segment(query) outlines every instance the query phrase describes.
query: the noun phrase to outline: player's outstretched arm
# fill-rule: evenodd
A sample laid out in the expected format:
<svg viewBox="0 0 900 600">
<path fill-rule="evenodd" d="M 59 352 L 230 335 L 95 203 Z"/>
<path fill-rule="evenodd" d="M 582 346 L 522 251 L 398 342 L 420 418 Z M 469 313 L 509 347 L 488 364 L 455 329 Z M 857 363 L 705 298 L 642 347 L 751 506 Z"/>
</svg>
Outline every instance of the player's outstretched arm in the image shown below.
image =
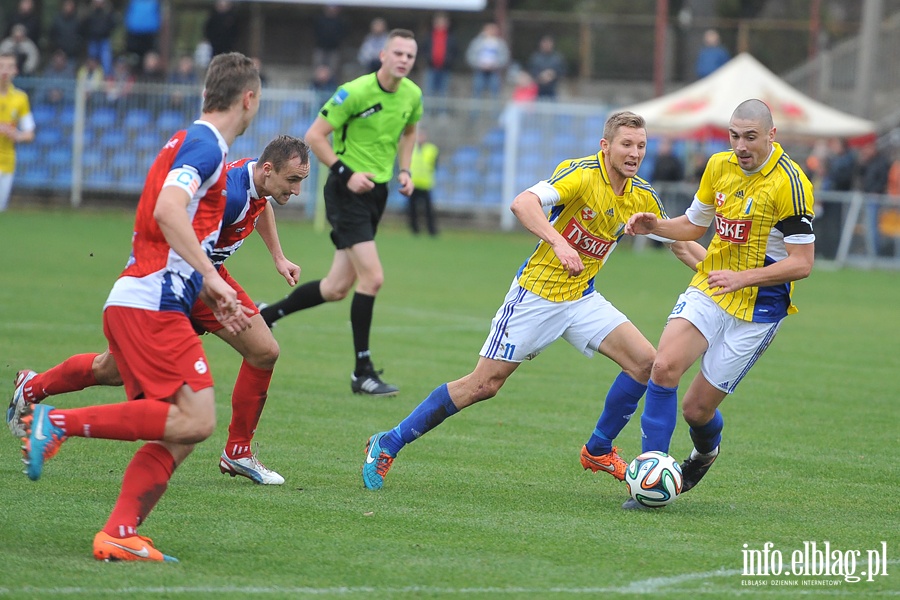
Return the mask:
<svg viewBox="0 0 900 600">
<path fill-rule="evenodd" d="M 697 265 L 705 259 L 706 255 L 706 248 L 694 241 L 676 241 L 667 245 L 674 255 L 682 262 L 690 268 L 695 271 L 697 270 Z"/>
<path fill-rule="evenodd" d="M 274 212 L 271 205 L 267 205 L 260 215 L 255 229 L 263 240 L 273 259 L 276 269 L 285 279 L 290 286 L 294 286 L 298 283 L 301 270 L 299 266 L 288 260 L 284 255 L 278 234 Z"/>
<path fill-rule="evenodd" d="M 577 251 L 571 247 L 562 235 L 551 225 L 543 211 L 540 198 L 532 192 L 526 190 L 518 195 L 511 204 L 510 209 L 526 229 L 551 246 L 554 252 L 564 267 L 568 270 L 569 276 L 576 276 L 584 270 L 584 265 Z"/>
</svg>

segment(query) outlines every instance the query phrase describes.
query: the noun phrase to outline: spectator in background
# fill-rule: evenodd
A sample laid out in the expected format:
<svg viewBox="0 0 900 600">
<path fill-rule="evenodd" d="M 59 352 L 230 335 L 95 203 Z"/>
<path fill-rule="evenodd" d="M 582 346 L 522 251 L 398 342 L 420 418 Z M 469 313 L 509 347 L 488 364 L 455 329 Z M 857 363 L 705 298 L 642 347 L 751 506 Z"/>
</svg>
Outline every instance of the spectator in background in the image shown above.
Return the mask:
<svg viewBox="0 0 900 600">
<path fill-rule="evenodd" d="M 138 79 L 139 83 L 158 84 L 166 83 L 167 78 L 164 66 L 160 54 L 154 50 L 145 53 L 142 62 L 141 69 Z"/>
<path fill-rule="evenodd" d="M 555 100 L 558 94 L 558 84 L 560 80 L 566 73 L 566 65 L 563 56 L 555 48 L 555 41 L 552 35 L 545 35 L 540 39 L 538 48 L 531 56 L 528 63 L 528 71 L 537 84 L 538 88 L 538 99 Z"/>
<path fill-rule="evenodd" d="M 718 32 L 712 28 L 704 32 L 703 43 L 703 47 L 700 51 L 696 60 L 695 71 L 698 79 L 702 79 L 729 61 L 731 57 L 727 49 L 721 44 L 721 40 Z"/>
<path fill-rule="evenodd" d="M 846 139 L 838 138 L 832 138 L 828 143 L 828 152 L 822 184 L 823 190 L 836 191 L 848 191 L 852 189 L 856 160 L 855 154 L 850 149 Z"/>
<path fill-rule="evenodd" d="M 409 198 L 408 205 L 409 223 L 412 233 L 418 234 L 420 230 L 419 225 L 419 214 L 421 210 L 425 218 L 425 222 L 429 235 L 437 236 L 436 220 L 432 200 L 432 191 L 434 187 L 436 167 L 440 151 L 436 145 L 428 140 L 428 136 L 424 127 L 420 126 L 417 129 L 417 142 L 412 154 L 410 171 L 412 180 L 415 187 Z"/>
<path fill-rule="evenodd" d="M 511 96 L 511 100 L 515 103 L 527 103 L 535 101 L 538 97 L 539 89 L 538 85 L 528 71 L 517 67 L 512 78 L 514 82 Z"/>
<path fill-rule="evenodd" d="M 333 5 L 326 5 L 323 9 L 323 13 L 315 19 L 314 24 L 315 45 L 313 55 L 313 68 L 323 64 L 328 66 L 335 78 L 339 78 L 341 70 L 341 46 L 346 36 L 347 26 L 340 14 L 340 7 Z"/>
<path fill-rule="evenodd" d="M 25 25 L 21 24 L 17 24 L 12 27 L 10 36 L 0 42 L 0 54 L 10 54 L 15 56 L 17 64 L 17 71 L 23 75 L 30 76 L 35 74 L 40 63 L 40 52 L 35 42 L 26 36 L 27 31 Z"/>
<path fill-rule="evenodd" d="M 9 20 L 7 32 L 8 36 L 12 35 L 13 28 L 17 25 L 23 25 L 25 28 L 25 35 L 37 45 L 40 44 L 42 32 L 40 16 L 35 9 L 33 0 L 19 0 L 16 12 L 11 15 Z"/>
<path fill-rule="evenodd" d="M 195 107 L 198 111 L 200 106 L 196 101 L 196 88 L 199 84 L 194 57 L 185 54 L 178 59 L 175 70 L 169 75 L 168 82 L 176 87 L 170 89 L 168 96 L 170 108 L 177 110 L 183 110 L 191 115 L 195 113 Z"/>
<path fill-rule="evenodd" d="M 16 162 L 16 144 L 33 142 L 35 134 L 35 124 L 27 94 L 13 85 L 13 80 L 17 74 L 16 56 L 0 52 L 0 212 L 6 211 L 12 188 Z"/>
<path fill-rule="evenodd" d="M 856 189 L 868 195 L 883 195 L 887 192 L 888 177 L 891 165 L 887 154 L 878 148 L 877 142 L 871 141 L 859 149 L 856 176 Z M 871 245 L 868 249 L 871 254 L 880 255 L 886 255 L 890 250 L 880 234 L 878 225 L 881 209 L 878 198 L 870 198 L 867 207 L 867 226 L 871 233 L 870 237 Z"/>
<path fill-rule="evenodd" d="M 127 56 L 123 55 L 116 58 L 112 73 L 106 76 L 105 83 L 105 97 L 108 104 L 114 106 L 120 111 L 125 110 L 124 100 L 132 91 L 135 81 L 130 62 Z"/>
<path fill-rule="evenodd" d="M 112 74 L 113 64 L 113 57 L 111 41 L 111 37 L 117 26 L 117 19 L 110 6 L 106 0 L 91 0 L 90 10 L 81 22 L 81 35 L 85 42 L 88 57 L 95 58 L 103 69 L 104 74 Z"/>
<path fill-rule="evenodd" d="M 136 56 L 137 64 L 143 64 L 145 55 L 149 52 L 157 50 L 159 33 L 162 20 L 161 11 L 159 0 L 129 0 L 124 16 L 124 24 L 126 35 L 126 52 Z"/>
<path fill-rule="evenodd" d="M 315 103 L 319 106 L 323 105 L 332 96 L 336 89 L 337 85 L 336 79 L 329 66 L 325 64 L 320 64 L 314 68 L 313 75 L 310 85 L 310 89 L 315 93 L 316 97 Z"/>
<path fill-rule="evenodd" d="M 376 18 L 371 21 L 369 33 L 365 37 L 358 51 L 357 58 L 359 63 L 363 68 L 365 73 L 369 73 L 376 72 L 381 66 L 380 54 L 388 38 L 387 23 L 383 18 Z"/>
<path fill-rule="evenodd" d="M 255 57 L 251 57 L 251 61 L 257 70 L 260 77 L 261 85 L 265 86 L 267 82 L 267 77 L 264 72 L 262 63 L 259 57 L 253 56 Z"/>
<path fill-rule="evenodd" d="M 64 50 L 58 49 L 51 55 L 50 60 L 42 72 L 42 77 L 46 81 L 42 99 L 46 104 L 58 105 L 74 97 L 75 69 Z"/>
<path fill-rule="evenodd" d="M 446 12 L 437 12 L 433 17 L 431 30 L 419 50 L 419 55 L 424 58 L 427 68 L 425 91 L 426 95 L 446 96 L 448 92 L 452 66 L 458 54 L 458 47 L 456 37 L 450 30 L 450 21 Z"/>
<path fill-rule="evenodd" d="M 105 75 L 102 67 L 96 58 L 88 56 L 80 67 L 76 70 L 76 80 L 80 82 L 84 80 L 86 89 L 88 93 L 88 98 L 92 99 L 104 91 L 105 85 Z"/>
<path fill-rule="evenodd" d="M 80 30 L 80 23 L 75 0 L 63 0 L 58 13 L 54 17 L 50 27 L 49 36 L 49 46 L 52 51 L 61 50 L 65 53 L 70 61 L 74 61 L 79 58 L 82 50 L 83 42 Z"/>
<path fill-rule="evenodd" d="M 169 76 L 168 82 L 177 85 L 197 85 L 199 81 L 197 75 L 195 62 L 192 56 L 188 55 L 183 55 L 177 60 L 175 68 Z"/>
<path fill-rule="evenodd" d="M 233 51 L 240 33 L 240 24 L 236 10 L 230 0 L 216 0 L 204 25 L 204 36 L 211 46 L 213 56 Z"/>
<path fill-rule="evenodd" d="M 674 153 L 672 141 L 664 137 L 659 140 L 658 150 L 654 162 L 653 169 L 650 179 L 651 184 L 656 186 L 660 183 L 671 182 L 680 182 L 684 180 L 685 174 L 685 166 L 681 159 Z M 667 194 L 665 189 L 661 189 L 661 195 L 665 200 L 664 204 L 669 214 L 681 214 L 687 209 L 691 201 L 691 197 L 684 198 L 684 193 L 674 190 Z M 650 244 L 654 247 L 662 247 L 663 243 L 652 238 L 648 238 Z"/>
<path fill-rule="evenodd" d="M 669 138 L 662 138 L 659 142 L 658 151 L 655 160 L 654 167 L 651 178 L 651 182 L 655 184 L 659 182 L 679 182 L 684 180 L 685 172 L 684 164 L 678 156 L 674 154 L 672 142 Z"/>
<path fill-rule="evenodd" d="M 467 48 L 466 57 L 467 62 L 474 71 L 473 84 L 473 96 L 477 98 L 486 95 L 491 98 L 498 97 L 501 84 L 501 74 L 508 65 L 510 60 L 510 52 L 505 40 L 501 37 L 499 25 L 492 22 L 484 25 L 481 33 L 475 37 Z"/>
</svg>

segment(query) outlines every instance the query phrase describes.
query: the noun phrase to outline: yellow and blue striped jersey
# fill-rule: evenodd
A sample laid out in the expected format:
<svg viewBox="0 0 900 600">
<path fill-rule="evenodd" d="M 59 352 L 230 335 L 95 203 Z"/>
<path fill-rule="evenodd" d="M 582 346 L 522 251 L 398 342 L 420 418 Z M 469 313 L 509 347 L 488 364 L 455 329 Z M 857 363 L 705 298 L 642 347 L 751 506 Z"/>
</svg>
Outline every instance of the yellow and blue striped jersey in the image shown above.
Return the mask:
<svg viewBox="0 0 900 600">
<path fill-rule="evenodd" d="M 585 268 L 577 277 L 570 277 L 550 246 L 542 240 L 519 270 L 518 281 L 522 287 L 550 301 L 558 302 L 575 300 L 594 291 L 594 278 L 624 233 L 624 226 L 632 214 L 639 212 L 652 212 L 663 218 L 667 218 L 662 204 L 655 190 L 644 180 L 636 177 L 628 181 L 621 197 L 615 194 L 609 180 L 602 153 L 595 155 L 562 161 L 548 182 L 559 194 L 559 199 L 549 212 L 548 218 L 555 228 L 581 256 Z"/>
<path fill-rule="evenodd" d="M 25 92 L 10 85 L 6 94 L 0 95 L 0 122 L 18 127 L 21 120 L 31 114 L 29 99 Z M 15 142 L 5 136 L 0 136 L 0 172 L 11 173 L 15 170 Z"/>
<path fill-rule="evenodd" d="M 796 163 L 786 154 L 778 143 L 774 143 L 774 151 L 759 171 L 748 175 L 741 169 L 733 152 L 729 151 L 714 154 L 706 165 L 695 199 L 708 206 L 715 206 L 715 235 L 709 245 L 706 257 L 699 265 L 691 284 L 707 294 L 728 313 L 741 320 L 759 322 L 775 322 L 798 311 L 791 301 L 793 283 L 762 287 L 747 287 L 735 292 L 714 296 L 707 282 L 708 274 L 716 270 L 742 271 L 762 267 L 787 257 L 783 239 L 792 232 L 786 230 L 785 223 L 802 220 L 810 233 L 813 216 L 813 185 Z"/>
</svg>

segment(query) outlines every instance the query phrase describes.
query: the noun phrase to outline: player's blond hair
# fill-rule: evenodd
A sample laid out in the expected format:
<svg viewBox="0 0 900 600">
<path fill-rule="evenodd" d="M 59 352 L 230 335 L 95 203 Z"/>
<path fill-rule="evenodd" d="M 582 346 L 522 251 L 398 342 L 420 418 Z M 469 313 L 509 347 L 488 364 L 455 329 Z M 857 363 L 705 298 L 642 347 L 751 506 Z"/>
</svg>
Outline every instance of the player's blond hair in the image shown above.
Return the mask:
<svg viewBox="0 0 900 600">
<path fill-rule="evenodd" d="M 202 111 L 205 113 L 226 111 L 238 101 L 246 90 L 259 91 L 261 84 L 258 70 L 250 58 L 238 52 L 231 52 L 217 55 L 210 62 L 205 79 Z"/>
<path fill-rule="evenodd" d="M 610 142 L 612 141 L 620 128 L 624 127 L 642 129 L 646 129 L 645 120 L 641 116 L 629 111 L 619 111 L 609 116 L 604 127 L 603 138 Z"/>
</svg>

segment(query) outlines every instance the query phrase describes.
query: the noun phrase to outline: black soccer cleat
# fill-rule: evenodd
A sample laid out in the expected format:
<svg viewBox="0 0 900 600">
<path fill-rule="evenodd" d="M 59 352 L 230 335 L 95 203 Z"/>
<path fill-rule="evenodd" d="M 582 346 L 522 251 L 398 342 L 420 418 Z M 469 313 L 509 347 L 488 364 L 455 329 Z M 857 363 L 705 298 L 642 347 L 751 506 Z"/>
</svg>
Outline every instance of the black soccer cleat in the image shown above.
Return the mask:
<svg viewBox="0 0 900 600">
<path fill-rule="evenodd" d="M 351 388 L 354 394 L 363 394 L 382 397 L 388 397 L 396 395 L 399 391 L 398 387 L 386 383 L 381 380 L 379 376 L 383 371 L 376 371 L 372 370 L 359 375 L 355 373 L 351 373 Z"/>
<path fill-rule="evenodd" d="M 715 450 L 715 454 L 711 457 L 705 456 L 701 456 L 697 458 L 692 458 L 694 452 L 681 464 L 681 468 L 683 479 L 683 483 L 681 493 L 688 491 L 694 487 L 705 475 L 719 455 L 719 447 L 717 446 Z"/>
</svg>

